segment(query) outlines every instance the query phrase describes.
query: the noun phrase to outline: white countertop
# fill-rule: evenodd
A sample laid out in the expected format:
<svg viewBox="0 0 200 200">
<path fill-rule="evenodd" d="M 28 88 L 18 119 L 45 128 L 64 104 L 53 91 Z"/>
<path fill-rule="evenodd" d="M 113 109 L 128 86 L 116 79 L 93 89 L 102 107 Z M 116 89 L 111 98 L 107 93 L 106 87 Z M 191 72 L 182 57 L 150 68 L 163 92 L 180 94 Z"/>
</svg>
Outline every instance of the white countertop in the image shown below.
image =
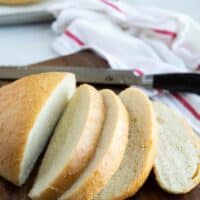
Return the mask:
<svg viewBox="0 0 200 200">
<path fill-rule="evenodd" d="M 35 25 L 18 26 L 8 27 L 0 27 L 0 65 L 23 65 L 30 64 L 55 57 L 57 54 L 52 50 L 51 45 L 55 38 L 53 31 L 51 31 L 50 24 L 39 24 Z"/>
</svg>

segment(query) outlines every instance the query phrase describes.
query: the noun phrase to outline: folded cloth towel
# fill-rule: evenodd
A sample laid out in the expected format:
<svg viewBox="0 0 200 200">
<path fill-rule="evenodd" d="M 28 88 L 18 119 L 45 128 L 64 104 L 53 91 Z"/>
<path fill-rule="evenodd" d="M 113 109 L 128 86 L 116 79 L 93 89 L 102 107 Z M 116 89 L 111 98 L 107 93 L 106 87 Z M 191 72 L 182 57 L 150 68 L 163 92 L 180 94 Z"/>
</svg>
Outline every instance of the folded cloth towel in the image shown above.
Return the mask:
<svg viewBox="0 0 200 200">
<path fill-rule="evenodd" d="M 59 35 L 53 45 L 54 50 L 62 55 L 69 55 L 85 49 L 91 49 L 108 61 L 111 68 L 116 69 L 133 69 L 136 75 L 175 72 L 200 72 L 200 25 L 188 16 L 182 14 L 167 11 L 156 8 L 136 6 L 134 7 L 122 2 L 114 2 L 110 0 L 68 0 L 65 4 L 55 6 L 50 9 L 56 15 L 57 19 L 53 24 L 52 28 Z M 172 93 L 164 91 L 149 91 L 145 90 L 153 99 L 157 99 L 167 104 L 181 113 L 187 118 L 196 132 L 200 135 L 200 96 L 193 94 Z"/>
</svg>

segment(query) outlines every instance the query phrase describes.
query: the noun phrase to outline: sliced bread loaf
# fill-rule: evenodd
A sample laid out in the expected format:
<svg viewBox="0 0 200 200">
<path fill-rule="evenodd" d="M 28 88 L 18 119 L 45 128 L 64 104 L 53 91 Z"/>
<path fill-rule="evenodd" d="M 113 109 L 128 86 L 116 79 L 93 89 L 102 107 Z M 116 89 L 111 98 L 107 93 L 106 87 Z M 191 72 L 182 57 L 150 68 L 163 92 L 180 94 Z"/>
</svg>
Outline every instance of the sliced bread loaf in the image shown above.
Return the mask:
<svg viewBox="0 0 200 200">
<path fill-rule="evenodd" d="M 42 73 L 44 74 L 35 75 L 23 78 L 4 87 L 0 88 L 0 175 L 15 184 L 20 185 L 24 183 L 35 163 L 38 157 L 44 148 L 57 121 L 66 104 L 71 97 L 75 90 L 75 78 L 73 74 L 67 73 Z"/>
<path fill-rule="evenodd" d="M 73 184 L 71 188 L 64 193 L 59 200 L 88 200 L 92 199 L 94 195 L 100 191 L 105 185 L 117 169 L 123 157 L 128 137 L 128 117 L 127 112 L 124 107 L 120 100 L 112 91 L 108 90 L 104 90 L 100 92 L 102 93 L 105 104 L 106 109 L 104 122 L 101 137 L 97 147 L 96 152 L 93 158 L 86 169 L 81 175 L 77 181 Z"/>
<path fill-rule="evenodd" d="M 93 154 L 94 154 L 101 131 L 104 115 L 104 106 L 102 96 L 94 87 L 84 84 L 79 87 L 69 103 L 60 120 L 56 128 L 46 152 L 33 187 L 29 194 L 32 199 L 51 200 L 56 200 L 74 181 L 85 167 Z"/>
<path fill-rule="evenodd" d="M 186 121 L 180 116 L 173 111 L 173 110 L 162 104 L 157 102 L 153 103 L 156 114 L 159 129 L 158 150 L 154 166 L 154 170 L 157 182 L 163 189 L 171 193 L 177 194 L 186 193 L 192 190 L 196 186 L 200 183 L 200 144 L 199 139 L 195 134 L 192 129 Z"/>
<path fill-rule="evenodd" d="M 119 168 L 104 188 L 94 199 L 97 200 L 116 200 L 125 199 L 135 194 L 138 190 L 143 184 L 147 178 L 152 168 L 154 162 L 156 150 L 157 136 L 155 119 L 153 110 L 152 105 L 150 101 L 146 95 L 140 90 L 132 87 L 125 90 L 120 93 L 120 97 L 125 106 L 128 111 L 129 115 L 129 138 L 128 143 L 124 157 Z"/>
</svg>

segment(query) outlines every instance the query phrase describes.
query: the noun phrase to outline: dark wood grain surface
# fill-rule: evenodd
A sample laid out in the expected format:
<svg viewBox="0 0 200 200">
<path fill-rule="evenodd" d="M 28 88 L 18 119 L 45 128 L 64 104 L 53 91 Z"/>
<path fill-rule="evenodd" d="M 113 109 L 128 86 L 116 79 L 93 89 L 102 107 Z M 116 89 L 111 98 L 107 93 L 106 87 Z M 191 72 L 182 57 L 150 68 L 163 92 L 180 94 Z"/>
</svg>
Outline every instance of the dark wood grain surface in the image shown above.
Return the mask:
<svg viewBox="0 0 200 200">
<path fill-rule="evenodd" d="M 154 176 L 152 173 L 144 185 L 138 192 L 135 196 L 129 199 L 136 200 L 200 200 L 200 186 L 196 187 L 193 191 L 188 194 L 184 195 L 172 195 L 167 193 L 160 189 L 155 180 L 154 181 Z M 42 65 L 54 65 L 75 66 L 99 67 L 108 67 L 106 62 L 95 55 L 89 51 L 87 51 L 72 56 L 66 57 L 61 58 L 56 60 L 44 63 Z M 40 162 L 39 160 L 38 162 L 30 177 L 26 183 L 21 187 L 20 188 L 13 185 L 9 183 L 2 178 L 0 178 L 0 200 L 29 200 L 27 194 L 32 184 Z M 8 83 L 7 81 L 0 81 L 0 86 L 4 85 Z M 111 88 L 118 92 L 123 88 Z"/>
</svg>

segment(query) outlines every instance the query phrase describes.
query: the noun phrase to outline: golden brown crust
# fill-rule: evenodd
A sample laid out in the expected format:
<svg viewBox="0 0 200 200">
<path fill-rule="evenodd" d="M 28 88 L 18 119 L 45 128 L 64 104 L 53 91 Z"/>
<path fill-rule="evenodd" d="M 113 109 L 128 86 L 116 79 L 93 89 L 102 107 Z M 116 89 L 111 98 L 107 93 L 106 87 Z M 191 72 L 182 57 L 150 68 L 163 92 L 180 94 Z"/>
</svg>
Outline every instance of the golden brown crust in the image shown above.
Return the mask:
<svg viewBox="0 0 200 200">
<path fill-rule="evenodd" d="M 91 200 L 93 198 L 97 191 L 98 191 L 105 185 L 105 181 L 103 175 L 100 168 L 93 173 L 91 175 L 84 184 L 79 190 L 74 193 L 68 198 L 65 199 L 68 200 Z"/>
<path fill-rule="evenodd" d="M 0 0 L 0 4 L 16 5 L 25 4 L 35 3 L 39 1 L 40 0 Z"/>
<path fill-rule="evenodd" d="M 98 114 L 98 118 L 94 119 L 94 115 L 91 113 L 88 116 L 87 123 L 84 130 L 82 130 L 82 139 L 86 134 L 87 133 L 90 126 L 89 124 L 94 122 L 97 126 L 96 127 L 95 133 L 94 130 L 90 131 L 93 135 L 96 135 L 96 138 L 90 142 L 90 149 L 88 146 L 88 148 L 84 150 L 85 146 L 84 142 L 86 138 L 78 143 L 78 144 L 74 149 L 72 154 L 70 157 L 70 161 L 68 161 L 66 166 L 53 182 L 37 197 L 32 197 L 32 199 L 39 200 L 53 200 L 58 199 L 58 198 L 68 187 L 72 185 L 72 184 L 79 176 L 86 166 L 88 162 L 91 158 L 95 152 L 96 147 L 100 134 L 102 126 L 105 113 L 103 99 L 99 92 L 94 88 L 93 87 L 86 84 L 84 84 L 79 87 L 86 88 L 88 92 L 91 100 L 90 101 L 90 108 L 91 106 L 90 112 L 91 112 L 100 113 Z"/>
<path fill-rule="evenodd" d="M 66 73 L 42 73 L 44 74 L 35 75 L 23 78 L 1 88 L 0 91 L 0 157 L 0 175 L 17 185 L 19 184 L 20 167 L 28 136 L 28 135 L 36 120 L 38 115 L 46 101 L 51 94 L 55 88 L 65 77 Z"/>
<path fill-rule="evenodd" d="M 109 90 L 104 90 L 103 89 L 102 94 L 104 93 L 106 95 L 110 93 L 111 93 L 113 104 L 117 103 L 120 109 L 119 110 L 118 114 L 120 117 L 120 121 L 118 118 L 118 124 L 121 123 L 120 130 L 121 130 L 120 135 L 118 131 L 118 137 L 114 136 L 113 137 L 112 144 L 109 148 L 107 152 L 99 163 L 99 166 L 89 175 L 81 186 L 71 193 L 70 194 L 69 196 L 65 197 L 65 193 L 60 199 L 61 200 L 91 200 L 105 185 L 108 181 L 109 179 L 117 169 L 123 157 L 128 138 L 128 116 L 127 112 L 125 108 L 121 102 L 115 94 Z M 109 109 L 109 106 L 105 108 Z M 109 96 L 106 98 L 110 98 Z"/>
</svg>

